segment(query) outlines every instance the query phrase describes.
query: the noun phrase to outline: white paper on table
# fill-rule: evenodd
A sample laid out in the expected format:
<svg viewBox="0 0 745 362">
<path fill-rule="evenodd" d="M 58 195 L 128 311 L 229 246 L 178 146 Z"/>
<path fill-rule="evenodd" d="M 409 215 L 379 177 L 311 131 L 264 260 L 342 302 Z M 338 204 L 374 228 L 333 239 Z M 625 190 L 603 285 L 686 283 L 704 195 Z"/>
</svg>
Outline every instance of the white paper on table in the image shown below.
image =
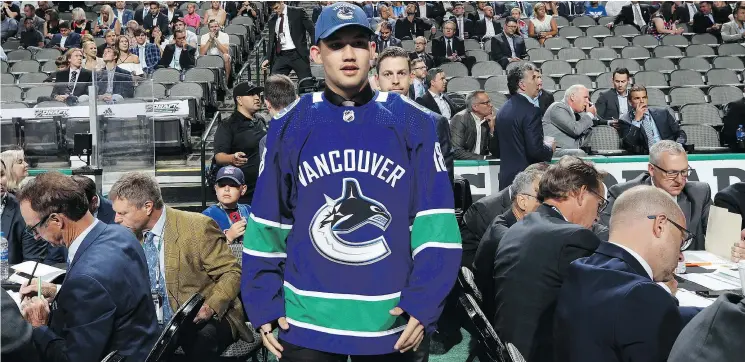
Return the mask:
<svg viewBox="0 0 745 362">
<path fill-rule="evenodd" d="M 716 291 L 729 290 L 737 290 L 742 289 L 738 280 L 733 280 L 725 275 L 718 272 L 712 273 L 695 273 L 678 275 L 682 278 L 700 285 L 710 290 Z"/>
<path fill-rule="evenodd" d="M 33 261 L 28 261 L 9 267 L 17 272 L 23 273 L 28 275 L 32 275 L 39 278 L 45 282 L 50 282 L 59 276 L 65 274 L 66 270 L 39 263 L 34 273 L 34 269 L 37 263 Z M 14 273 L 8 280 L 19 284 L 21 284 L 28 282 L 28 278 Z"/>
<path fill-rule="evenodd" d="M 699 263 L 708 262 L 714 264 L 718 264 L 717 267 L 723 265 L 732 265 L 733 263 L 728 259 L 719 256 L 707 251 L 683 251 L 685 262 L 694 263 Z"/>
<path fill-rule="evenodd" d="M 693 292 L 687 291 L 689 290 L 679 289 L 675 295 L 679 302 L 679 306 L 692 307 L 700 307 L 705 308 L 712 304 L 715 300 L 710 299 L 700 296 Z"/>
<path fill-rule="evenodd" d="M 707 232 L 705 238 L 706 251 L 724 258 L 730 258 L 732 246 L 741 239 L 741 225 L 742 219 L 741 215 L 730 213 L 727 209 L 711 205 L 709 212 L 709 216 L 707 226 Z"/>
<path fill-rule="evenodd" d="M 17 292 L 11 291 L 7 291 L 7 292 L 17 305 L 20 311 L 21 307 L 21 295 Z"/>
</svg>

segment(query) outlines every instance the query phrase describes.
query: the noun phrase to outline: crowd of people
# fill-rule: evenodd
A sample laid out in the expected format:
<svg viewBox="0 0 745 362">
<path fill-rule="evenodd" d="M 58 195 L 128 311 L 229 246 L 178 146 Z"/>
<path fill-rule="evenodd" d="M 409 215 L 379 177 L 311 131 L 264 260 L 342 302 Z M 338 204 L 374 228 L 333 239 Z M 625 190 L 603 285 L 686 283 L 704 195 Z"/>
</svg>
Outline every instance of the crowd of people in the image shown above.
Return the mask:
<svg viewBox="0 0 745 362">
<path fill-rule="evenodd" d="M 11 265 L 27 260 L 44 261 L 57 249 L 68 272 L 61 285 L 34 282 L 21 286 L 22 308 L 3 308 L 3 324 L 13 325 L 13 349 L 3 349 L 3 359 L 96 362 L 113 350 L 130 359 L 144 360 L 164 327 L 195 292 L 206 300 L 193 321 L 198 331 L 178 342 L 187 361 L 214 361 L 234 343 L 259 341 L 276 357 L 290 361 L 392 361 L 427 361 L 431 339 L 453 339 L 451 297 L 460 265 L 472 269 L 484 297 L 482 308 L 501 339 L 514 344 L 528 361 L 666 360 L 668 355 L 689 355 L 693 345 L 674 343 L 691 319 L 714 318 L 699 308 L 678 307 L 674 272 L 683 250 L 704 250 L 709 208 L 714 204 L 745 216 L 745 182 L 736 183 L 713 196 L 709 185 L 691 180 L 684 135 L 668 110 L 649 107 L 646 87 L 631 83 L 629 70 L 618 68 L 612 73 L 613 86 L 593 105 L 586 87 L 574 84 L 557 103 L 542 86 L 542 69 L 525 60 L 523 36 L 544 40 L 557 35 L 553 15 L 598 17 L 618 11 L 614 24 L 657 25 L 656 9 L 636 2 L 614 9 L 595 2 L 478 2 L 476 12 L 465 16 L 463 3 L 334 3 L 318 5 L 309 19 L 304 10 L 279 1 L 266 4 L 272 10 L 265 67 L 272 73 L 261 86 L 245 81 L 233 87 L 234 114 L 217 127 L 215 138 L 215 204 L 199 215 L 166 206 L 156 179 L 138 171 L 120 176 L 104 199 L 89 178 L 49 172 L 24 182 L 29 173 L 22 149 L 2 152 L 2 230 L 8 236 Z M 201 20 L 190 4 L 185 15 L 171 2 L 128 13 L 119 2 L 94 24 L 58 22 L 51 43 L 64 47 L 79 34 L 105 37 L 105 46 L 72 48 L 65 53 L 66 69 L 57 74 L 66 85 L 55 88 L 55 100 L 84 99 L 75 83 L 88 81 L 100 50 L 106 74 L 127 74 L 121 64 L 140 65 L 145 74 L 160 65 L 172 68 L 187 66 L 196 53 L 222 55 L 228 70 L 231 60 L 219 30 L 231 13 L 257 16 L 250 4 L 216 1 Z M 520 62 L 506 73 L 510 98 L 497 110 L 485 91 L 471 91 L 462 110 L 447 95 L 447 75 L 439 65 L 452 61 L 473 65 L 463 48 L 463 40 L 490 37 L 501 64 Z M 584 140 L 598 123 L 616 127 L 627 147 L 649 155 L 648 171 L 632 181 L 606 188 L 605 173 L 583 158 Z M 499 192 L 476 201 L 458 223 L 453 200 L 453 159 L 500 159 Z M 310 60 L 324 68 L 325 90 L 299 96 L 289 74 L 310 75 Z M 732 240 L 732 260 L 745 260 L 745 218 L 740 240 Z M 114 75 L 103 77 L 104 96 L 115 102 Z M 197 41 L 184 26 L 209 25 L 210 32 Z M 424 30 L 444 29 L 427 54 Z M 401 49 L 398 37 L 416 41 L 414 53 Z M 256 114 L 264 107 L 273 115 L 268 127 Z M 693 18 L 709 17 L 704 1 Z M 735 20 L 745 16 L 745 7 L 734 7 Z M 735 346 L 724 346 L 724 353 L 739 356 Z M 494 18 L 505 16 L 504 29 Z M 2 13 L 15 15 L 8 5 Z"/>
</svg>

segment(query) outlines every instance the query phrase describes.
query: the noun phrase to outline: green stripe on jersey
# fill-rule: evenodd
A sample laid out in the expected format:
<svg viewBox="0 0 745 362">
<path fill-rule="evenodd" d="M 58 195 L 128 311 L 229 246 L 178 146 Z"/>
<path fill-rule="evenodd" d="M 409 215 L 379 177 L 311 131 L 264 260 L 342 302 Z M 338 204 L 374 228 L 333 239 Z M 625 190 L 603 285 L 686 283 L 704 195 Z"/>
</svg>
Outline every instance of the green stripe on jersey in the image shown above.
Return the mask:
<svg viewBox="0 0 745 362">
<path fill-rule="evenodd" d="M 455 214 L 451 211 L 440 213 L 431 213 L 423 215 L 419 215 L 415 218 L 411 233 L 411 250 L 413 251 L 426 243 L 455 244 L 461 244 L 461 238 Z"/>
<path fill-rule="evenodd" d="M 369 336 L 373 336 L 378 332 L 382 335 L 393 334 L 387 331 L 407 325 L 406 319 L 390 315 L 389 311 L 398 305 L 400 296 L 393 296 L 389 299 L 368 301 L 370 300 L 348 299 L 348 295 L 341 294 L 337 299 L 332 293 L 319 293 L 295 291 L 285 284 L 284 291 L 286 314 L 290 319 L 314 326 L 333 334 L 346 335 L 357 335 L 369 333 Z M 311 296 L 307 293 L 314 294 L 323 294 L 323 296 Z"/>
<path fill-rule="evenodd" d="M 252 214 L 247 220 L 247 224 L 244 239 L 244 248 L 263 253 L 286 253 L 286 239 L 291 229 L 289 228 L 282 228 L 266 224 L 260 221 L 255 220 Z"/>
</svg>

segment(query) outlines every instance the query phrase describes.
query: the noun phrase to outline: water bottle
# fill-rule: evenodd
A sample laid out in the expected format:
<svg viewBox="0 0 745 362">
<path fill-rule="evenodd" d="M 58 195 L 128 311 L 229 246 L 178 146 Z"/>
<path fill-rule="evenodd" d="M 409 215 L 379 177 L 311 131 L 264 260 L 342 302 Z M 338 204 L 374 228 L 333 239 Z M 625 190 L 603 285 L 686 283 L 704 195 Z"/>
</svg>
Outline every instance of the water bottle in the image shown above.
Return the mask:
<svg viewBox="0 0 745 362">
<path fill-rule="evenodd" d="M 745 148 L 745 129 L 741 123 L 737 128 L 736 133 L 736 142 L 738 147 L 742 149 L 743 148 Z"/>
<path fill-rule="evenodd" d="M 0 232 L 0 280 L 7 280 L 9 277 L 9 258 L 8 241 L 2 232 Z"/>
</svg>

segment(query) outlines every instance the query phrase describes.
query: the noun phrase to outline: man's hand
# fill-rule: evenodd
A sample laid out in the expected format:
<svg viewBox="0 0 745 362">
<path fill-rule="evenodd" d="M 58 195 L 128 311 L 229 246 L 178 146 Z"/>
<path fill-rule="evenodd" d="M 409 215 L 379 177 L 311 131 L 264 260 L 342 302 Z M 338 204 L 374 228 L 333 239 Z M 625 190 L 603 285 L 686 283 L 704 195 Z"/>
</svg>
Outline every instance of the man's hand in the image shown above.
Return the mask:
<svg viewBox="0 0 745 362">
<path fill-rule="evenodd" d="M 608 121 L 608 125 L 618 130 L 620 127 L 619 121 L 616 119 L 612 119 Z"/>
<path fill-rule="evenodd" d="M 106 94 L 102 95 L 102 100 L 108 102 L 110 102 L 112 99 L 112 95 L 110 94 Z"/>
<path fill-rule="evenodd" d="M 21 308 L 22 317 L 27 320 L 33 327 L 39 327 L 47 324 L 49 314 L 50 310 L 48 301 L 43 298 L 34 297 L 22 303 Z"/>
<path fill-rule="evenodd" d="M 56 97 L 55 95 L 55 100 L 62 102 L 66 102 L 64 101 L 70 96 L 68 95 L 57 95 Z"/>
<path fill-rule="evenodd" d="M 415 351 L 418 349 L 424 337 L 424 327 L 417 319 L 410 315 L 409 316 L 409 320 L 406 327 L 398 340 L 394 346 L 395 349 L 402 353 L 406 352 L 411 349 Z M 405 312 L 400 307 L 396 307 L 388 312 L 394 316 L 400 316 Z"/>
<path fill-rule="evenodd" d="M 232 155 L 233 158 L 232 165 L 238 167 L 245 165 L 247 162 L 246 154 L 243 152 L 237 152 Z"/>
<path fill-rule="evenodd" d="M 743 229 L 741 233 L 741 240 L 735 243 L 734 244 L 732 248 L 732 252 L 731 256 L 733 261 L 737 262 L 741 260 L 745 260 L 745 229 Z"/>
<path fill-rule="evenodd" d="M 614 24 L 613 22 L 610 22 L 606 24 L 606 27 L 610 29 L 613 28 Z"/>
<path fill-rule="evenodd" d="M 19 294 L 23 297 L 32 297 L 37 296 L 38 292 L 38 278 L 33 278 L 30 283 L 24 283 L 19 290 Z M 41 292 L 44 297 L 50 300 L 56 296 L 57 290 L 57 285 L 47 282 L 41 282 Z"/>
<path fill-rule="evenodd" d="M 247 223 L 245 219 L 235 222 L 227 231 L 226 229 L 225 233 L 228 243 L 230 243 L 236 239 L 244 235 Z"/>
<path fill-rule="evenodd" d="M 522 60 L 523 59 L 515 57 L 513 58 L 509 58 L 509 61 L 512 62 L 518 62 Z"/>
<path fill-rule="evenodd" d="M 640 103 L 635 108 L 635 115 L 634 120 L 637 121 L 641 121 L 645 114 L 647 110 L 647 105 L 644 105 Z"/>
<path fill-rule="evenodd" d="M 261 69 L 264 70 L 268 70 L 269 65 L 269 61 L 268 60 L 264 60 L 261 65 Z"/>
<path fill-rule="evenodd" d="M 261 336 L 264 347 L 268 349 L 271 353 L 275 355 L 277 359 L 281 359 L 282 355 L 283 348 L 279 342 L 275 337 L 272 332 L 274 328 L 273 323 L 268 323 L 261 326 Z M 287 322 L 285 317 L 280 317 L 277 321 L 277 323 L 281 329 L 285 331 L 289 329 L 289 325 Z"/>
<path fill-rule="evenodd" d="M 488 121 L 489 130 L 490 128 L 490 133 L 494 133 L 495 126 L 495 122 L 496 118 L 494 113 L 493 113 L 489 115 L 484 118 Z"/>
<path fill-rule="evenodd" d="M 555 152 L 557 145 L 555 140 L 552 140 L 551 143 L 552 152 Z"/>
<path fill-rule="evenodd" d="M 674 276 L 671 276 L 671 279 L 663 283 L 670 289 L 671 295 L 675 296 L 675 295 L 677 292 L 678 283 Z"/>
<path fill-rule="evenodd" d="M 206 321 L 210 319 L 215 313 L 213 309 L 206 304 L 203 304 L 194 320 L 192 321 L 196 324 L 198 324 Z"/>
<path fill-rule="evenodd" d="M 594 104 L 591 103 L 586 106 L 585 111 L 592 114 L 593 116 L 597 116 L 597 110 Z"/>
</svg>

